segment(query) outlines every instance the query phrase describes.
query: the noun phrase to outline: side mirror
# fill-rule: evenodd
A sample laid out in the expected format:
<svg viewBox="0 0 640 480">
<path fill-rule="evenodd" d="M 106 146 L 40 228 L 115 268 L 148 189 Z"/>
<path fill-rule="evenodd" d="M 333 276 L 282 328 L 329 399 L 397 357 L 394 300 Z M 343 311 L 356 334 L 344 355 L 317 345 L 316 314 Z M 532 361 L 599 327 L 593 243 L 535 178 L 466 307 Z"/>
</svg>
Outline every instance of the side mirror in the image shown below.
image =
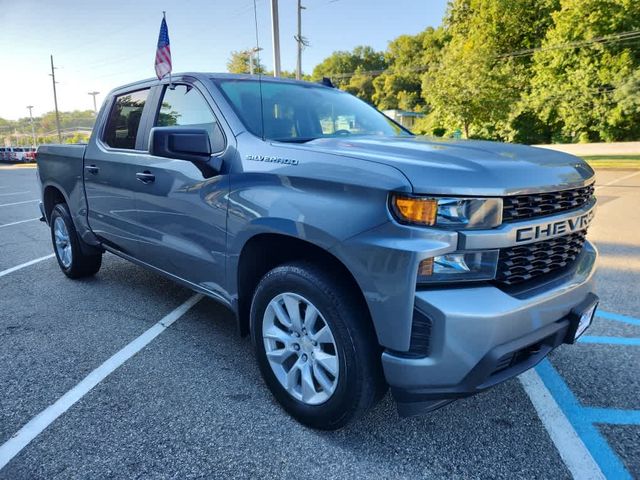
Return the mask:
<svg viewBox="0 0 640 480">
<path fill-rule="evenodd" d="M 210 160 L 212 151 L 208 133 L 205 129 L 197 129 L 178 127 L 155 127 L 151 129 L 149 143 L 149 151 L 151 155 L 174 159 L 178 159 L 190 161 L 196 164 L 202 164 L 206 163 Z"/>
</svg>

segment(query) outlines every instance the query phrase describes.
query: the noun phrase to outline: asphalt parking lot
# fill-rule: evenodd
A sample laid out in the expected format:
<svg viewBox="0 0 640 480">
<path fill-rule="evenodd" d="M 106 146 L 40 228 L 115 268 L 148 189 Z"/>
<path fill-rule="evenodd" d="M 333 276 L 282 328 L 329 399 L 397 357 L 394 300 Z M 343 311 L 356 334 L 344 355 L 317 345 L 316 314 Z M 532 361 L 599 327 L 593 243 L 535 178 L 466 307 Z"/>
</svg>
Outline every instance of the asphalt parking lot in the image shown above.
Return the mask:
<svg viewBox="0 0 640 480">
<path fill-rule="evenodd" d="M 339 432 L 318 432 L 301 427 L 281 410 L 261 381 L 248 339 L 238 339 L 230 313 L 212 301 L 203 298 L 161 334 L 96 385 L 6 462 L 8 447 L 22 427 L 59 400 L 108 359 L 194 295 L 189 290 L 107 253 L 101 271 L 91 280 L 71 281 L 60 272 L 52 253 L 48 229 L 37 218 L 38 190 L 34 168 L 0 167 L 0 479 L 71 478 L 210 478 L 223 477 L 270 478 L 613 478 L 640 478 L 640 171 L 599 170 L 596 190 L 601 204 L 589 233 L 601 252 L 597 283 L 601 304 L 595 323 L 576 346 L 562 346 L 535 370 L 483 394 L 453 403 L 427 416 L 400 420 L 388 395 L 369 415 Z"/>
</svg>

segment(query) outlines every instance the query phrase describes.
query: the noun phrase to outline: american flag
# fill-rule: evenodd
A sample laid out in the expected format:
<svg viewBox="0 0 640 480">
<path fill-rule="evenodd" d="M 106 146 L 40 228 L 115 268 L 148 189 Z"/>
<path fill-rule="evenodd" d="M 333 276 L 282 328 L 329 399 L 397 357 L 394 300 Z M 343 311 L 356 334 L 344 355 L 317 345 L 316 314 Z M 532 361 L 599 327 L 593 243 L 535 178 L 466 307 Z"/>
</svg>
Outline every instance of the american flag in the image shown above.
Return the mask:
<svg viewBox="0 0 640 480">
<path fill-rule="evenodd" d="M 155 69 L 158 79 L 161 79 L 172 71 L 172 67 L 170 45 L 168 30 L 165 18 L 163 17 L 161 24 L 157 47 L 157 50 L 155 60 Z"/>
</svg>

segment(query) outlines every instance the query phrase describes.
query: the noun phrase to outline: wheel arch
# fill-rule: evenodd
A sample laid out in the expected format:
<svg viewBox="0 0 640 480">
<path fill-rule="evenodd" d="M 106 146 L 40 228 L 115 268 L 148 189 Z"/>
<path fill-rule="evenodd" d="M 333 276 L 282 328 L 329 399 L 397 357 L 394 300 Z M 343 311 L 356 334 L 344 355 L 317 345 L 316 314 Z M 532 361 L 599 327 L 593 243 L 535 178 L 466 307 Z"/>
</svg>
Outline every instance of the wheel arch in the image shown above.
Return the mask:
<svg viewBox="0 0 640 480">
<path fill-rule="evenodd" d="M 236 279 L 237 285 L 237 316 L 240 335 L 246 336 L 249 332 L 249 312 L 254 291 L 260 280 L 267 272 L 276 267 L 283 264 L 296 261 L 308 261 L 321 266 L 333 272 L 355 292 L 357 300 L 369 315 L 368 324 L 374 329 L 370 311 L 361 288 L 352 273 L 340 259 L 326 249 L 309 241 L 281 233 L 266 232 L 256 234 L 247 240 L 244 244 L 238 258 Z"/>
<path fill-rule="evenodd" d="M 43 204 L 45 213 L 45 217 L 48 223 L 50 222 L 51 214 L 56 205 L 60 203 L 65 203 L 69 206 L 69 201 L 63 192 L 63 190 L 57 186 L 52 184 L 49 184 L 44 188 L 43 193 Z"/>
</svg>

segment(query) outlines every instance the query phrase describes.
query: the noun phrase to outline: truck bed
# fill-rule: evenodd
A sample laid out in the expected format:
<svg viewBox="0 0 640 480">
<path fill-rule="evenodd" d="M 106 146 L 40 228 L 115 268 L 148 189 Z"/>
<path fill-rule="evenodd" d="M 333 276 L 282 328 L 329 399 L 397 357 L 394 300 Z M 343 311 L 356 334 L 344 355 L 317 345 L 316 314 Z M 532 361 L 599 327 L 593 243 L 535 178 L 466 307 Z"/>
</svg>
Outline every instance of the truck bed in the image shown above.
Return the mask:
<svg viewBox="0 0 640 480">
<path fill-rule="evenodd" d="M 73 215 L 86 210 L 86 203 L 83 186 L 83 161 L 86 145 L 82 144 L 73 144 L 67 145 L 59 144 L 41 145 L 37 151 L 38 174 L 42 185 L 55 186 L 65 197 L 66 202 L 70 208 Z M 47 194 L 46 189 L 42 195 Z"/>
</svg>

